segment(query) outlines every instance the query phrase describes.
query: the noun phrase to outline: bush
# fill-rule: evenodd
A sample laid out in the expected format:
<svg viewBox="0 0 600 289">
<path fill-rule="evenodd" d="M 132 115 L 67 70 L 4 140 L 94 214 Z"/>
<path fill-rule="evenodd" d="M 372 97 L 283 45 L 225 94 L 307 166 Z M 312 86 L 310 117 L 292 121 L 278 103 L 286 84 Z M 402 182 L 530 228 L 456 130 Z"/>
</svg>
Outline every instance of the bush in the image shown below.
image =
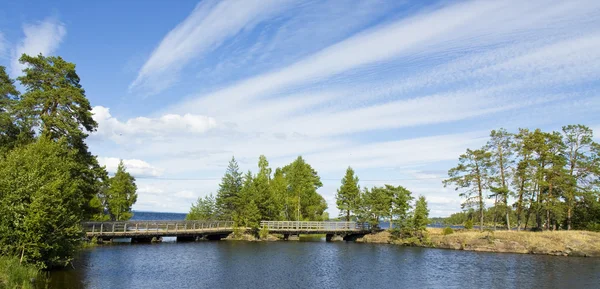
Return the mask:
<svg viewBox="0 0 600 289">
<path fill-rule="evenodd" d="M 235 240 L 236 239 L 242 238 L 245 232 L 244 228 L 236 226 L 234 226 L 232 236 Z"/>
<path fill-rule="evenodd" d="M 269 231 L 268 228 L 264 227 L 262 227 L 259 232 L 259 237 L 261 240 L 265 240 L 267 239 L 269 235 Z"/>
<path fill-rule="evenodd" d="M 470 219 L 466 221 L 464 225 L 464 228 L 469 230 L 472 229 L 473 229 L 473 221 L 474 220 Z"/>
<path fill-rule="evenodd" d="M 443 235 L 447 235 L 455 233 L 454 232 L 454 230 L 450 227 L 445 227 L 443 230 Z"/>
</svg>

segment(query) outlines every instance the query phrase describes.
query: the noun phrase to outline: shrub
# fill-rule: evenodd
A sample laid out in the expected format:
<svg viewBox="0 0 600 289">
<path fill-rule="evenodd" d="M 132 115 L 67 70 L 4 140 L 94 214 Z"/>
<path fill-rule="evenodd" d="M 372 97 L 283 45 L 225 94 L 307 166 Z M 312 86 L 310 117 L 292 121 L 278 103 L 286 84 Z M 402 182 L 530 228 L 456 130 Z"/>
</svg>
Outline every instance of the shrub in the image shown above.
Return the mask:
<svg viewBox="0 0 600 289">
<path fill-rule="evenodd" d="M 243 237 L 243 235 L 245 232 L 244 228 L 236 226 L 234 226 L 232 236 L 234 239 L 238 239 Z"/>
<path fill-rule="evenodd" d="M 455 233 L 454 232 L 454 230 L 450 227 L 445 227 L 443 230 L 443 235 L 447 235 Z"/>
<path fill-rule="evenodd" d="M 472 229 L 473 229 L 473 221 L 474 220 L 470 219 L 466 221 L 464 225 L 464 228 L 469 230 Z"/>
<path fill-rule="evenodd" d="M 269 235 L 269 231 L 268 228 L 264 227 L 262 227 L 259 232 L 259 237 L 260 239 L 265 240 L 267 239 Z"/>
</svg>

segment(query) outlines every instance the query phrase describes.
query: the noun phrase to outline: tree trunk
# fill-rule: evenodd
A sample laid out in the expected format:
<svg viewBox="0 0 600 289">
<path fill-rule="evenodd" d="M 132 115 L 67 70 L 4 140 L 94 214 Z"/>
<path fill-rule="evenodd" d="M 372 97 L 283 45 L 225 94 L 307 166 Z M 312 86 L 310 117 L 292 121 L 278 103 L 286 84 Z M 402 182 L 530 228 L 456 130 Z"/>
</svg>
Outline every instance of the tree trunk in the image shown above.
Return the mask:
<svg viewBox="0 0 600 289">
<path fill-rule="evenodd" d="M 520 231 L 521 226 L 521 222 L 522 204 L 523 200 L 524 188 L 525 180 L 523 179 L 522 178 L 521 183 L 519 190 L 519 195 L 517 205 L 517 213 L 516 211 L 517 217 L 517 231 Z"/>
<path fill-rule="evenodd" d="M 348 223 L 350 220 L 350 210 L 347 210 L 347 214 L 346 219 Z"/>
<path fill-rule="evenodd" d="M 483 229 L 484 218 L 483 209 L 484 204 L 483 203 L 483 190 L 481 176 L 479 169 L 479 166 L 477 166 L 476 168 L 478 187 L 479 199 L 479 203 L 480 223 L 480 231 L 484 230 Z"/>
<path fill-rule="evenodd" d="M 494 232 L 496 229 L 496 224 L 497 210 L 498 198 L 498 194 L 496 194 L 495 197 L 494 205 L 493 216 L 493 224 Z"/>
</svg>

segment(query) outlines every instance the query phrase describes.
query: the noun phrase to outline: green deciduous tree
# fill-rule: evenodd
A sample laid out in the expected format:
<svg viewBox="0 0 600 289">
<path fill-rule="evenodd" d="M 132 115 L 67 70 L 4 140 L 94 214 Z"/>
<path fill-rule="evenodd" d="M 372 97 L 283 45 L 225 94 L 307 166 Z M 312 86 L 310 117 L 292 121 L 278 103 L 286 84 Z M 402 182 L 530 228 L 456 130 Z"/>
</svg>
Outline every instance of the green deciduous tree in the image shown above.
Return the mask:
<svg viewBox="0 0 600 289">
<path fill-rule="evenodd" d="M 356 214 L 358 209 L 360 198 L 360 188 L 358 184 L 358 177 L 354 175 L 354 170 L 350 167 L 348 167 L 345 175 L 341 182 L 342 183 L 341 187 L 337 190 L 336 197 L 336 201 L 337 207 L 340 211 L 340 214 L 345 214 L 346 218 L 346 221 L 350 221 L 351 212 Z"/>
<path fill-rule="evenodd" d="M 449 178 L 443 181 L 444 186 L 454 184 L 456 190 L 461 190 L 460 196 L 466 199 L 463 204 L 463 208 L 468 207 L 477 207 L 480 216 L 480 230 L 483 230 L 484 220 L 484 205 L 485 191 L 489 188 L 490 176 L 490 170 L 491 154 L 483 149 L 475 150 L 467 149 L 466 153 L 459 157 L 459 165 L 449 170 L 448 174 Z"/>
<path fill-rule="evenodd" d="M 316 190 L 322 186 L 321 180 L 317 173 L 300 155 L 295 161 L 283 168 L 284 177 L 287 183 L 288 201 L 288 205 L 286 214 L 293 220 L 318 220 L 322 218 L 323 213 L 327 208 L 327 204 L 323 197 Z"/>
<path fill-rule="evenodd" d="M 40 137 L 36 142 L 10 151 L 5 158 L 0 158 L 0 213 L 0 253 L 20 256 L 24 262 L 33 263 L 42 268 L 65 265 L 72 260 L 76 249 L 82 237 L 81 222 L 84 218 L 84 208 L 88 200 L 83 192 L 87 188 L 85 174 L 88 167 L 78 161 L 77 152 L 70 149 L 65 138 L 54 141 Z"/>
</svg>

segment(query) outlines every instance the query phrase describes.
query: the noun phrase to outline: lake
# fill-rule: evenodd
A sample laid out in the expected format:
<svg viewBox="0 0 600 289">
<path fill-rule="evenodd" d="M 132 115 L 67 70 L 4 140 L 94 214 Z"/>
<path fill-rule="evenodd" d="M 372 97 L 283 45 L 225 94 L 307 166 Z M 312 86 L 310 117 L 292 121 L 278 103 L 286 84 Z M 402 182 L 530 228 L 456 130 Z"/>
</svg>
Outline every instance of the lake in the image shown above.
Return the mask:
<svg viewBox="0 0 600 289">
<path fill-rule="evenodd" d="M 435 249 L 403 247 L 395 245 L 342 242 L 325 243 L 324 238 L 301 238 L 301 241 L 271 242 L 212 241 L 184 243 L 166 242 L 156 244 L 124 244 L 101 246 L 82 251 L 78 256 L 73 268 L 50 272 L 51 288 L 161 288 L 365 288 L 586 288 L 596 288 L 600 282 L 600 260 L 591 258 L 562 257 L 533 255 L 484 253 Z M 145 214 L 137 214 L 137 219 L 142 220 Z M 162 218 L 154 214 L 153 219 Z"/>
</svg>

